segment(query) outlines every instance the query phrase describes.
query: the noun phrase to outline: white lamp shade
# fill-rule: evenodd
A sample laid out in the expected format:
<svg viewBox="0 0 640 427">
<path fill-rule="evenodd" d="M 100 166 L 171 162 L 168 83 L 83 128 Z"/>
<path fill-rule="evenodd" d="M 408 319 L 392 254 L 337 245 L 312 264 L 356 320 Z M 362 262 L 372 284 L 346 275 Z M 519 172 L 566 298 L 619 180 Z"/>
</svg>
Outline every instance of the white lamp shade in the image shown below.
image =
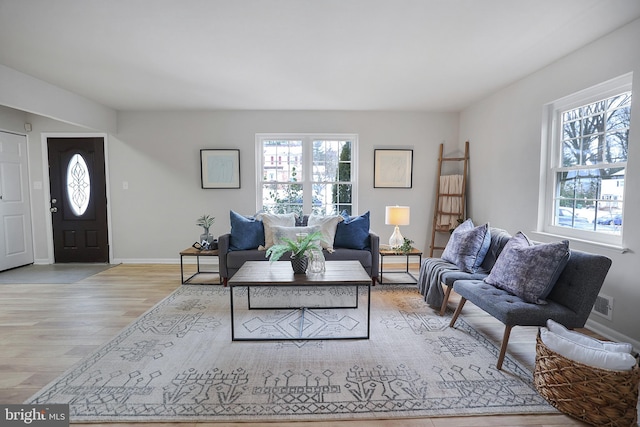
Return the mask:
<svg viewBox="0 0 640 427">
<path fill-rule="evenodd" d="M 410 225 L 410 207 L 406 206 L 386 206 L 385 217 L 385 225 Z"/>
</svg>

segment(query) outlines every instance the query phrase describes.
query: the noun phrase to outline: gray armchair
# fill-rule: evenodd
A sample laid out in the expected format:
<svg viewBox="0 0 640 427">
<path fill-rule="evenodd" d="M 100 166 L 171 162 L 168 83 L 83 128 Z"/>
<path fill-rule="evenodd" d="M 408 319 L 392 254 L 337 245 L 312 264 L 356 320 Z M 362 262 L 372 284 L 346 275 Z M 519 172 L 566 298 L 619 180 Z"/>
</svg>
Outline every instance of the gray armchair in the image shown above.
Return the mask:
<svg viewBox="0 0 640 427">
<path fill-rule="evenodd" d="M 450 323 L 453 328 L 467 300 L 505 324 L 505 328 L 497 368 L 501 369 L 507 347 L 511 329 L 515 326 L 545 326 L 547 319 L 551 319 L 571 329 L 584 327 L 612 262 L 608 257 L 575 250 L 571 250 L 569 261 L 546 300 L 547 304 L 535 304 L 526 302 L 506 291 L 497 288 L 480 280 L 458 280 L 453 285 L 453 290 L 462 297 Z"/>
</svg>

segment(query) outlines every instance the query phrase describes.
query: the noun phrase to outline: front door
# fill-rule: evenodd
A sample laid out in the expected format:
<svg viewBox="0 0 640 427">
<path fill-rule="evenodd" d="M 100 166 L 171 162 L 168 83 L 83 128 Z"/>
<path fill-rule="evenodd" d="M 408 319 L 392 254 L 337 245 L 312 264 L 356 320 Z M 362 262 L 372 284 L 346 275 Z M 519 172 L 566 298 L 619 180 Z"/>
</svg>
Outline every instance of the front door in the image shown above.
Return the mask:
<svg viewBox="0 0 640 427">
<path fill-rule="evenodd" d="M 29 192 L 27 149 L 27 140 L 25 136 L 0 131 L 0 271 L 32 263 L 34 262 L 30 201 Z"/>
<path fill-rule="evenodd" d="M 104 159 L 104 139 L 100 137 L 82 137 L 80 138 L 47 138 L 48 151 L 51 205 L 54 246 L 55 263 L 84 262 L 109 262 L 105 166 Z"/>
</svg>

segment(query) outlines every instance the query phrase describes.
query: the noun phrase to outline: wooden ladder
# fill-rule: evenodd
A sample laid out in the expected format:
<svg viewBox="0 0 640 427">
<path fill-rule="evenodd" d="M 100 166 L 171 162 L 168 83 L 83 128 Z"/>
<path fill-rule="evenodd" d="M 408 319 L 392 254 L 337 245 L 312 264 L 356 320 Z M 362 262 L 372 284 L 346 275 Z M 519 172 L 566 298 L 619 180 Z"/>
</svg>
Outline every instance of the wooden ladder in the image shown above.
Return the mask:
<svg viewBox="0 0 640 427">
<path fill-rule="evenodd" d="M 450 233 L 450 225 L 438 226 L 438 220 L 442 215 L 455 216 L 460 221 L 465 220 L 466 196 L 466 183 L 468 171 L 469 153 L 469 141 L 465 141 L 464 157 L 444 157 L 443 153 L 444 149 L 444 144 L 440 144 L 438 162 L 438 177 L 434 210 L 429 257 L 433 257 L 434 250 L 442 251 L 445 246 L 435 246 L 436 233 Z M 460 193 L 441 193 L 442 169 L 443 162 L 463 162 L 462 184 Z M 460 202 L 458 205 L 459 209 L 453 211 L 443 210 L 442 205 L 442 197 L 459 198 Z"/>
</svg>

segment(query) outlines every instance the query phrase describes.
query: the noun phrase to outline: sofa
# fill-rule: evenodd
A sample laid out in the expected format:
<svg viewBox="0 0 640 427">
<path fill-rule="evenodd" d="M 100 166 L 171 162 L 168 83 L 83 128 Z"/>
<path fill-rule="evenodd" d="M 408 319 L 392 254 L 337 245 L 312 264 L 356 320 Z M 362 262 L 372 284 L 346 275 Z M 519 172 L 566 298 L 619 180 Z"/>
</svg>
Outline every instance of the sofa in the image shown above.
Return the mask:
<svg viewBox="0 0 640 427">
<path fill-rule="evenodd" d="M 457 280 L 452 289 L 462 297 L 450 323 L 453 328 L 467 300 L 469 301 L 501 322 L 505 325 L 501 349 L 497 363 L 497 369 L 501 369 L 507 347 L 511 329 L 515 326 L 545 326 L 548 318 L 571 329 L 584 327 L 592 309 L 612 262 L 608 257 L 570 249 L 567 263 L 543 303 L 531 302 L 513 292 L 480 280 Z"/>
<path fill-rule="evenodd" d="M 604 256 L 570 249 L 568 240 L 545 243 L 534 242 L 521 232 L 509 237 L 504 230 L 492 229 L 487 225 L 474 226 L 470 219 L 454 230 L 440 260 L 446 263 L 424 260 L 435 265 L 429 272 L 436 272 L 427 290 L 433 292 L 432 288 L 442 289 L 442 283 L 446 282 L 461 298 L 449 324 L 453 328 L 465 304 L 469 301 L 504 324 L 505 328 L 496 369 L 502 368 L 511 330 L 514 326 L 545 326 L 550 319 L 572 329 L 584 326 L 606 277 L 612 261 Z"/>
<path fill-rule="evenodd" d="M 482 261 L 474 269 L 472 259 L 479 256 L 476 249 L 467 247 L 462 248 L 454 242 L 459 235 L 467 233 L 479 233 L 480 228 L 474 227 L 471 220 L 467 220 L 456 228 L 450 239 L 451 242 L 440 257 L 427 257 L 422 261 L 417 282 L 418 288 L 428 305 L 439 310 L 439 315 L 444 315 L 448 305 L 448 300 L 454 284 L 457 280 L 481 280 L 488 276 L 502 250 L 511 237 L 509 233 L 502 229 L 485 225 L 484 233 L 488 232 L 488 247 L 485 236 L 481 236 L 485 249 Z M 463 262 L 455 262 L 460 258 L 458 251 L 469 251 L 465 259 L 467 265 Z"/>
<path fill-rule="evenodd" d="M 319 229 L 323 235 L 323 255 L 327 261 L 355 260 L 360 262 L 371 278 L 374 286 L 377 280 L 379 269 L 379 236 L 369 229 L 369 211 L 362 215 L 352 216 L 343 211 L 340 215 L 325 216 L 309 215 L 298 217 L 292 214 L 281 215 L 262 213 L 251 216 L 244 216 L 232 211 L 230 211 L 231 231 L 218 237 L 219 270 L 222 282 L 226 287 L 229 280 L 246 261 L 270 261 L 266 257 L 266 248 L 276 242 L 278 232 L 289 233 L 297 231 L 310 232 Z M 289 259 L 286 253 L 282 259 Z"/>
</svg>

